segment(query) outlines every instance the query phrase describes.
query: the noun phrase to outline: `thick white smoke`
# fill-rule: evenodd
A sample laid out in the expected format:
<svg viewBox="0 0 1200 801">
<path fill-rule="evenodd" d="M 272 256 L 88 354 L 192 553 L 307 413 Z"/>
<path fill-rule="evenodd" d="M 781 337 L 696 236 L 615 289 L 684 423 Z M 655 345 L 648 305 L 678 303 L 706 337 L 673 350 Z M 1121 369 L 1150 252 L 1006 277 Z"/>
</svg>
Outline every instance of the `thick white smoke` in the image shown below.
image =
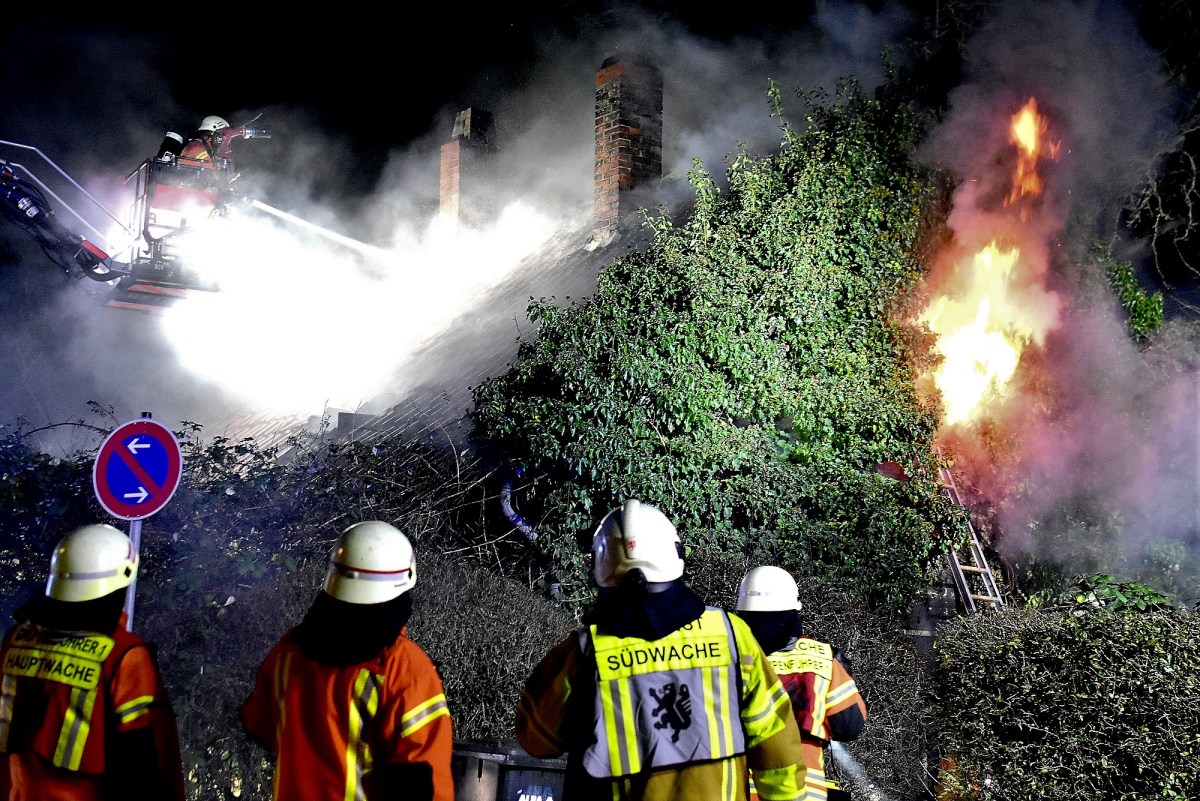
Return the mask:
<svg viewBox="0 0 1200 801">
<path fill-rule="evenodd" d="M 253 418 L 313 416 L 331 408 L 380 412 L 439 369 L 426 357 L 419 369 L 408 364 L 414 348 L 428 352 L 446 326 L 483 330 L 483 316 L 507 321 L 506 335 L 458 339 L 444 357 L 447 375 L 461 364 L 505 365 L 515 351 L 528 297 L 551 293 L 534 284 L 500 304 L 480 300 L 551 233 L 587 223 L 591 211 L 594 151 L 594 74 L 605 58 L 617 52 L 656 61 L 664 73 L 664 170 L 683 195 L 691 192 L 683 178 L 695 157 L 722 178 L 724 157 L 744 145 L 761 151 L 779 142 L 778 121 L 770 118 L 767 84 L 832 88 L 839 76 L 856 75 L 869 86 L 881 80 L 880 48 L 909 19 L 904 13 L 824 2 L 811 20 L 766 21 L 739 35 L 692 30 L 679 15 L 624 3 L 574 17 L 522 19 L 522 32 L 487 30 L 492 39 L 525 38 L 530 48 L 519 58 L 447 62 L 369 46 L 382 36 L 333 18 L 319 52 L 305 47 L 291 64 L 265 41 L 237 53 L 205 49 L 203 66 L 164 27 L 39 16 L 12 21 L 4 54 L 5 129 L 0 138 L 37 146 L 122 216 L 132 200 L 124 178 L 157 149 L 166 128 L 186 135 L 202 115 L 218 113 L 237 126 L 257 116 L 272 137 L 234 143 L 239 191 L 282 212 L 373 247 L 373 257 L 244 207 L 209 248 L 211 261 L 225 272 L 226 292 L 173 309 L 161 318 L 104 309 L 102 284 L 65 286 L 17 230 L 4 229 L 4 282 L 20 288 L 5 295 L 6 344 L 0 351 L 0 371 L 20 378 L 0 385 L 0 419 L 27 418 L 36 426 L 86 416 L 89 399 L 114 407 L 118 420 L 150 410 L 159 421 L 199 421 L 212 434 L 239 433 L 228 426 Z M 470 105 L 494 114 L 500 168 L 492 193 L 506 210 L 497 225 L 453 239 L 437 227 L 439 146 L 451 139 L 454 115 Z M 378 87 L 377 108 L 355 106 L 329 82 Z M 440 90 L 444 95 L 423 120 L 410 117 Z M 473 58 L 464 18 L 461 58 Z M 176 99 L 175 81 L 188 81 L 188 99 Z M 252 108 L 239 104 L 251 95 L 261 101 Z M 475 384 L 483 375 L 453 377 Z"/>
</svg>

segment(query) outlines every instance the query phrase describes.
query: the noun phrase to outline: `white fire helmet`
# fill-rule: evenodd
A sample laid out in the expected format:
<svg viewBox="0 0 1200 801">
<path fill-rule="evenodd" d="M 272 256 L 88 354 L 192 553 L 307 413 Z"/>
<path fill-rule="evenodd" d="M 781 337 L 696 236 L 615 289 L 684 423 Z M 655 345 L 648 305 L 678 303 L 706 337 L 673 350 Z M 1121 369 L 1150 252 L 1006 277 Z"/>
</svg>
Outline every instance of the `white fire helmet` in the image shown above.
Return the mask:
<svg viewBox="0 0 1200 801">
<path fill-rule="evenodd" d="M 660 510 L 631 498 L 620 507 L 609 512 L 601 522 L 593 535 L 592 550 L 594 558 L 593 575 L 599 587 L 615 587 L 620 585 L 626 574 L 635 569 L 641 570 L 646 581 L 653 583 L 674 581 L 682 576 L 684 565 L 681 545 L 675 526 Z"/>
<path fill-rule="evenodd" d="M 202 120 L 198 128 L 199 131 L 212 132 L 229 127 L 229 123 L 222 117 L 214 115 L 209 115 Z"/>
<path fill-rule="evenodd" d="M 737 599 L 737 611 L 760 612 L 802 610 L 802 605 L 798 597 L 797 585 L 791 574 L 784 569 L 774 566 L 760 566 L 747 571 L 740 584 Z"/>
<path fill-rule="evenodd" d="M 100 598 L 130 585 L 136 576 L 138 565 L 138 556 L 129 537 L 111 525 L 95 524 L 83 526 L 69 533 L 61 539 L 52 555 L 45 595 L 59 601 L 78 602 Z"/>
<path fill-rule="evenodd" d="M 340 535 L 331 552 L 324 585 L 325 591 L 336 599 L 355 604 L 374 604 L 389 601 L 412 589 L 416 582 L 416 568 L 414 551 L 408 538 L 399 530 L 384 521 L 365 521 L 350 525 Z"/>
</svg>

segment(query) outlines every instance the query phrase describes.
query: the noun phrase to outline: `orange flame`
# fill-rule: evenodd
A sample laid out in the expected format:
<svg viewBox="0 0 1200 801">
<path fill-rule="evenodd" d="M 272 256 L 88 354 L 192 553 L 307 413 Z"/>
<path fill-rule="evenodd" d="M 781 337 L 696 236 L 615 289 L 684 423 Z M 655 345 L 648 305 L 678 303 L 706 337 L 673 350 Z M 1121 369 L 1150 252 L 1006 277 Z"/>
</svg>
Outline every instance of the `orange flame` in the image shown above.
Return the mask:
<svg viewBox="0 0 1200 801">
<path fill-rule="evenodd" d="M 1047 123 L 1044 117 L 1039 115 L 1035 97 L 1028 101 L 1011 119 L 1010 140 L 1018 149 L 1018 160 L 1013 176 L 1012 186 L 1006 201 L 1007 206 L 1025 197 L 1036 198 L 1042 194 L 1043 182 L 1037 171 L 1037 164 L 1044 147 L 1050 157 L 1057 158 L 1060 142 L 1044 139 Z M 1021 218 L 1026 220 L 1027 212 L 1022 208 Z"/>
<path fill-rule="evenodd" d="M 957 297 L 939 296 L 932 301 L 920 317 L 938 337 L 934 348 L 943 358 L 932 377 L 941 395 L 944 409 L 943 426 L 968 422 L 991 402 L 1002 398 L 1019 364 L 1022 351 L 1030 341 L 1041 341 L 1045 332 L 1042 316 L 1022 306 L 1011 290 L 1020 252 L 1017 248 L 1004 249 L 994 240 L 973 256 L 972 285 Z"/>
<path fill-rule="evenodd" d="M 1011 226 L 1011 221 L 996 220 L 995 231 L 987 232 L 988 218 L 972 217 L 974 231 L 958 232 L 990 241 L 969 260 L 953 265 L 955 289 L 941 289 L 918 318 L 937 336 L 933 349 L 943 358 L 929 376 L 940 394 L 944 413 L 942 426 L 966 425 L 981 417 L 987 410 L 1003 401 L 1021 362 L 1022 353 L 1030 343 L 1043 344 L 1046 335 L 1057 323 L 1060 298 L 1041 283 L 1042 263 L 1037 253 L 1023 260 L 1020 249 L 1012 244 L 1001 245 L 999 232 Z M 1010 137 L 1017 150 L 1018 160 L 1005 206 L 1021 201 L 1019 218 L 1025 222 L 1031 201 L 1041 195 L 1044 186 L 1036 167 L 1043 152 L 1056 159 L 1060 143 L 1046 140 L 1047 121 L 1038 114 L 1036 99 L 1032 98 L 1011 118 Z"/>
</svg>

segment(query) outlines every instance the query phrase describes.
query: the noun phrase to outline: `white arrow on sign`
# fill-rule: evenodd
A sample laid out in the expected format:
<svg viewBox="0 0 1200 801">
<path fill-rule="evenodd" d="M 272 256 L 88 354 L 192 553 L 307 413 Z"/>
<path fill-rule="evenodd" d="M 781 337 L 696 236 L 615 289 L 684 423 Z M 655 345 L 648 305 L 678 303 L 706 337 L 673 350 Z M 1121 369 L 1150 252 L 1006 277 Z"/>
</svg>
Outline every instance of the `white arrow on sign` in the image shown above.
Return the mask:
<svg viewBox="0 0 1200 801">
<path fill-rule="evenodd" d="M 135 498 L 137 504 L 145 501 L 150 494 L 144 487 L 139 485 L 137 492 L 128 493 L 124 493 L 123 498 Z"/>
<path fill-rule="evenodd" d="M 150 443 L 140 443 L 140 438 L 136 437 L 128 443 L 127 447 L 130 452 L 136 455 L 137 451 L 146 448 L 152 447 Z"/>
</svg>

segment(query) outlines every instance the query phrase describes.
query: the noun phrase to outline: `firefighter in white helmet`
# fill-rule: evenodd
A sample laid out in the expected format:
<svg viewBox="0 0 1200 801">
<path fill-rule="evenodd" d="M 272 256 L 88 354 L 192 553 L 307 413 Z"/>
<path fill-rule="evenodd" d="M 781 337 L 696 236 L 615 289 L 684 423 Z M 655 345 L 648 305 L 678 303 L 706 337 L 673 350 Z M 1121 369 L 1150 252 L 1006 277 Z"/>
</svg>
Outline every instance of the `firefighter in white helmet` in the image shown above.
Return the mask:
<svg viewBox="0 0 1200 801">
<path fill-rule="evenodd" d="M 658 509 L 631 498 L 605 516 L 592 537 L 593 575 L 599 594 L 582 627 L 570 633 L 541 660 L 527 680 L 516 711 L 516 737 L 527 752 L 542 759 L 568 754 L 563 797 L 579 801 L 620 798 L 629 801 L 744 801 L 749 795 L 748 769 L 766 794 L 781 801 L 803 797 L 803 767 L 799 734 L 785 691 L 747 626 L 734 616 L 707 605 L 685 584 L 683 550 L 674 524 Z"/>
<path fill-rule="evenodd" d="M 240 720 L 249 737 L 275 754 L 273 799 L 352 798 L 362 801 L 397 798 L 425 801 L 452 801 L 454 794 L 452 770 L 453 730 L 441 677 L 426 652 L 406 635 L 418 573 L 412 544 L 400 530 L 383 521 L 364 521 L 345 528 L 332 548 L 323 586 L 303 620 L 276 643 L 259 668 L 253 690 L 240 709 Z"/>
<path fill-rule="evenodd" d="M 215 168 L 219 167 L 218 157 L 222 150 L 218 132 L 230 127 L 228 122 L 224 118 L 214 115 L 205 116 L 179 153 L 181 163 L 208 168 Z"/>
<path fill-rule="evenodd" d="M 129 537 L 110 525 L 98 524 L 80 527 L 63 537 L 52 553 L 46 591 L 15 612 L 16 623 L 6 634 L 0 649 L 0 755 L 6 763 L 0 771 L 0 799 L 72 799 L 76 801 L 107 801 L 131 797 L 130 788 L 149 801 L 183 801 L 184 789 L 177 723 L 160 672 L 154 646 L 126 629 L 124 609 L 127 589 L 138 571 L 138 556 Z"/>
<path fill-rule="evenodd" d="M 747 621 L 789 694 L 804 746 L 806 769 L 807 798 L 811 801 L 849 801 L 850 794 L 839 788 L 825 773 L 825 751 L 832 741 L 852 741 L 860 736 L 866 723 L 867 707 L 853 677 L 850 662 L 837 647 L 803 636 L 802 608 L 796 582 L 790 573 L 778 566 L 759 566 L 748 571 L 740 583 L 737 600 L 737 615 Z"/>
</svg>

